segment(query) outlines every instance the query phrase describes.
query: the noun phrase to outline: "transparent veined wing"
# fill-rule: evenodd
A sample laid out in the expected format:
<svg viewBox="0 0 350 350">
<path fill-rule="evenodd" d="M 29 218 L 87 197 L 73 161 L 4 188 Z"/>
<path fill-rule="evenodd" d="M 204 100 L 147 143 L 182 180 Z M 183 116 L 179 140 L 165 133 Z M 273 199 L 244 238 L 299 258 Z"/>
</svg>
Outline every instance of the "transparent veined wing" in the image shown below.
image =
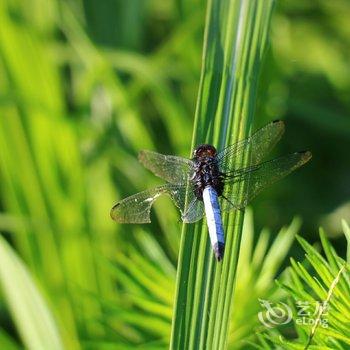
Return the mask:
<svg viewBox="0 0 350 350">
<path fill-rule="evenodd" d="M 235 201 L 233 201 L 225 196 L 226 197 L 220 196 L 219 199 L 220 208 L 221 212 L 225 212 L 233 210 L 240 210 L 244 208 L 243 206 L 237 205 L 239 204 Z M 232 196 L 231 192 L 230 195 L 231 196 Z M 226 192 L 224 195 L 227 194 Z"/>
<path fill-rule="evenodd" d="M 217 158 L 220 169 L 223 172 L 229 172 L 236 169 L 242 168 L 246 164 L 253 166 L 261 163 L 264 158 L 272 149 L 280 139 L 284 132 L 284 121 L 273 121 L 257 131 L 253 135 L 226 148 L 217 154 Z M 249 158 L 247 163 L 246 162 L 245 158 L 248 154 Z"/>
<path fill-rule="evenodd" d="M 205 213 L 204 210 L 204 206 L 203 201 L 197 199 L 193 194 L 188 194 L 189 198 L 192 198 L 189 203 L 186 210 L 182 216 L 182 218 L 183 222 L 188 223 L 193 223 L 198 221 L 203 218 Z"/>
<path fill-rule="evenodd" d="M 186 204 L 191 202 L 194 196 L 191 191 L 189 193 L 189 197 L 186 201 L 186 186 L 167 184 L 135 194 L 124 199 L 117 203 L 111 210 L 110 214 L 112 219 L 119 223 L 150 223 L 150 212 L 153 202 L 160 196 L 164 194 L 169 195 L 180 210 L 183 218 L 187 211 Z"/>
<path fill-rule="evenodd" d="M 188 180 L 193 174 L 193 162 L 190 160 L 185 158 L 174 156 L 161 154 L 146 150 L 144 150 L 139 153 L 139 161 L 148 169 L 154 173 L 154 174 L 170 183 L 175 184 L 186 184 Z"/>
<path fill-rule="evenodd" d="M 234 209 L 242 209 L 260 192 L 267 187 L 286 176 L 310 160 L 312 156 L 310 151 L 305 152 L 298 152 L 281 157 L 256 165 L 238 170 L 231 175 L 224 179 L 224 186 L 223 197 L 227 199 L 222 201 L 221 211 L 228 211 Z"/>
</svg>

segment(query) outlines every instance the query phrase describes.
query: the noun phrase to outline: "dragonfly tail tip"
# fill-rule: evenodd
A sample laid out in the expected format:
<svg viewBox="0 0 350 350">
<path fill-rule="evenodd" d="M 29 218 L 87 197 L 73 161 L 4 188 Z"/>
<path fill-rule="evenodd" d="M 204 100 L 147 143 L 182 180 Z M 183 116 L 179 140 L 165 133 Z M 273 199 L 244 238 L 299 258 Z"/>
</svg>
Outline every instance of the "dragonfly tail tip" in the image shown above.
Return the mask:
<svg viewBox="0 0 350 350">
<path fill-rule="evenodd" d="M 223 259 L 224 253 L 225 244 L 221 242 L 219 242 L 215 244 L 213 248 L 215 256 L 218 262 L 219 262 Z"/>
</svg>

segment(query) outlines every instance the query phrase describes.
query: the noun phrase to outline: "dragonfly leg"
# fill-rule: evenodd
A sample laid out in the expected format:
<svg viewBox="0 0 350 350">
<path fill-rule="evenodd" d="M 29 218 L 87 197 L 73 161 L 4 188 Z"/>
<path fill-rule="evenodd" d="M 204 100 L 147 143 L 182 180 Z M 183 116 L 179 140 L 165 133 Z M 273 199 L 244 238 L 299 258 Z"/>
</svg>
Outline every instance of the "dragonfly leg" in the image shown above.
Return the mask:
<svg viewBox="0 0 350 350">
<path fill-rule="evenodd" d="M 227 201 L 228 201 L 233 208 L 242 212 L 246 211 L 245 210 L 245 207 L 243 206 L 239 206 L 236 204 L 235 204 L 229 199 L 224 195 L 222 193 L 221 197 L 222 197 Z"/>
</svg>

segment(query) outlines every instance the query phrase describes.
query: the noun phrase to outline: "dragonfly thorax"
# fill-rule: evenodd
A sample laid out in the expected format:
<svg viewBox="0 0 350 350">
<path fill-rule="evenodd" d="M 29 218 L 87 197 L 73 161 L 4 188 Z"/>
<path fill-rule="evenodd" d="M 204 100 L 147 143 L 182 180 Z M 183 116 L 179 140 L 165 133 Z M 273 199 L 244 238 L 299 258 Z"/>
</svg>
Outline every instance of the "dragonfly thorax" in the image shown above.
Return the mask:
<svg viewBox="0 0 350 350">
<path fill-rule="evenodd" d="M 193 157 L 194 165 L 194 174 L 191 180 L 192 180 L 194 193 L 199 200 L 203 200 L 203 190 L 209 186 L 216 190 L 218 196 L 222 195 L 224 185 L 222 175 L 219 169 L 218 163 L 215 157 L 207 156 L 202 157 Z"/>
</svg>

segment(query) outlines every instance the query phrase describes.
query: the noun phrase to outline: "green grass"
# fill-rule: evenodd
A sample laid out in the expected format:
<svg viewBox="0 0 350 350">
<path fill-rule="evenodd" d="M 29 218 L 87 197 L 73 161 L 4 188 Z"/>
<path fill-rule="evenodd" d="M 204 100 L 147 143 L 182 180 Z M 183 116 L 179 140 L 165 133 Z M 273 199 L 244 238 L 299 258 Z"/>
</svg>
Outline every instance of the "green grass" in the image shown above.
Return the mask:
<svg viewBox="0 0 350 350">
<path fill-rule="evenodd" d="M 200 143 L 210 143 L 221 149 L 247 136 L 252 125 L 259 72 L 268 38 L 270 19 L 273 7 L 273 1 L 262 2 L 254 1 L 213 1 L 208 2 L 202 65 L 202 72 L 198 96 L 192 144 L 192 149 Z M 232 228 L 226 231 L 226 249 L 224 261 L 220 265 L 213 259 L 206 226 L 202 222 L 192 225 L 183 225 L 179 258 L 171 342 L 171 349 L 192 349 L 205 348 L 222 349 L 226 347 L 238 258 L 243 219 L 243 212 L 234 212 L 224 218 L 224 226 Z"/>
<path fill-rule="evenodd" d="M 295 332 L 294 339 L 284 334 L 283 329 L 277 329 L 265 333 L 261 340 L 261 349 L 268 349 L 272 346 L 280 346 L 284 349 L 298 349 L 302 350 L 313 349 L 348 349 L 350 342 L 349 324 L 350 320 L 350 306 L 348 297 L 350 288 L 349 273 L 349 263 L 339 256 L 327 238 L 324 231 L 320 229 L 320 238 L 322 245 L 322 252 L 312 246 L 302 238 L 298 237 L 299 242 L 305 252 L 305 261 L 298 262 L 291 258 L 291 265 L 284 279 L 279 281 L 279 285 L 286 291 L 291 305 L 295 305 L 299 300 L 304 301 L 310 305 L 311 317 L 315 322 L 311 325 L 307 324 L 300 325 L 297 321 L 298 317 L 296 311 L 293 315 L 293 320 Z M 317 303 L 328 303 L 327 308 L 321 309 L 316 308 Z M 343 221 L 344 234 L 348 237 L 349 226 Z M 321 325 L 327 323 L 326 327 Z"/>
<path fill-rule="evenodd" d="M 133 1 L 102 2 L 97 0 L 71 1 L 36 0 L 29 2 L 3 0 L 0 5 L 0 278 L 0 349 L 47 348 L 82 349 L 167 349 L 173 327 L 173 345 L 184 344 L 190 348 L 199 344 L 218 348 L 249 349 L 259 329 L 256 314 L 260 309 L 256 298 L 284 297 L 272 281 L 281 270 L 284 256 L 297 254 L 294 248 L 289 252 L 293 236 L 299 229 L 298 220 L 281 230 L 274 241 L 273 234 L 296 214 L 301 214 L 305 226 L 300 232 L 314 240 L 313 231 L 323 218 L 330 227 L 329 233 L 336 236 L 344 211 L 336 211 L 337 206 L 347 205 L 348 155 L 349 73 L 349 2 L 340 0 L 335 7 L 326 0 L 311 3 L 300 0 L 278 3 L 272 20 L 271 45 L 263 65 L 272 5 L 271 1 L 209 1 L 209 11 L 202 0 L 137 2 Z M 237 212 L 228 217 L 227 251 L 224 262 L 218 265 L 213 259 L 204 225 L 186 226 L 180 242 L 181 225 L 177 211 L 168 199 L 155 204 L 151 225 L 133 226 L 116 225 L 109 218 L 110 209 L 119 199 L 159 183 L 137 161 L 138 150 L 147 149 L 189 157 L 190 149 L 200 142 L 211 142 L 220 148 L 246 136 L 251 131 L 275 118 L 287 119 L 288 133 L 279 151 L 298 146 L 312 149 L 315 156 L 311 165 L 267 191 L 254 202 L 254 221 L 249 211 L 244 218 L 245 224 L 238 268 L 237 263 L 243 215 Z M 176 320 L 172 317 L 175 290 L 177 297 Z M 203 26 L 207 29 L 203 51 Z M 262 69 L 260 88 L 255 87 Z M 200 73 L 202 50 L 205 62 Z M 179 249 L 180 257 L 178 276 L 176 280 Z M 342 251 L 344 237 L 337 249 Z M 264 225 L 272 229 L 260 231 Z M 316 333 L 315 343 L 322 337 Z"/>
<path fill-rule="evenodd" d="M 19 259 L 5 240 L 1 237 L 0 242 L 0 254 L 1 258 L 0 265 L 0 279 L 4 295 L 14 318 L 15 323 L 23 341 L 29 349 L 35 349 L 42 350 L 47 349 L 60 350 L 64 348 L 62 340 L 57 326 L 49 308 L 45 300 L 43 299 L 27 269 Z"/>
</svg>

